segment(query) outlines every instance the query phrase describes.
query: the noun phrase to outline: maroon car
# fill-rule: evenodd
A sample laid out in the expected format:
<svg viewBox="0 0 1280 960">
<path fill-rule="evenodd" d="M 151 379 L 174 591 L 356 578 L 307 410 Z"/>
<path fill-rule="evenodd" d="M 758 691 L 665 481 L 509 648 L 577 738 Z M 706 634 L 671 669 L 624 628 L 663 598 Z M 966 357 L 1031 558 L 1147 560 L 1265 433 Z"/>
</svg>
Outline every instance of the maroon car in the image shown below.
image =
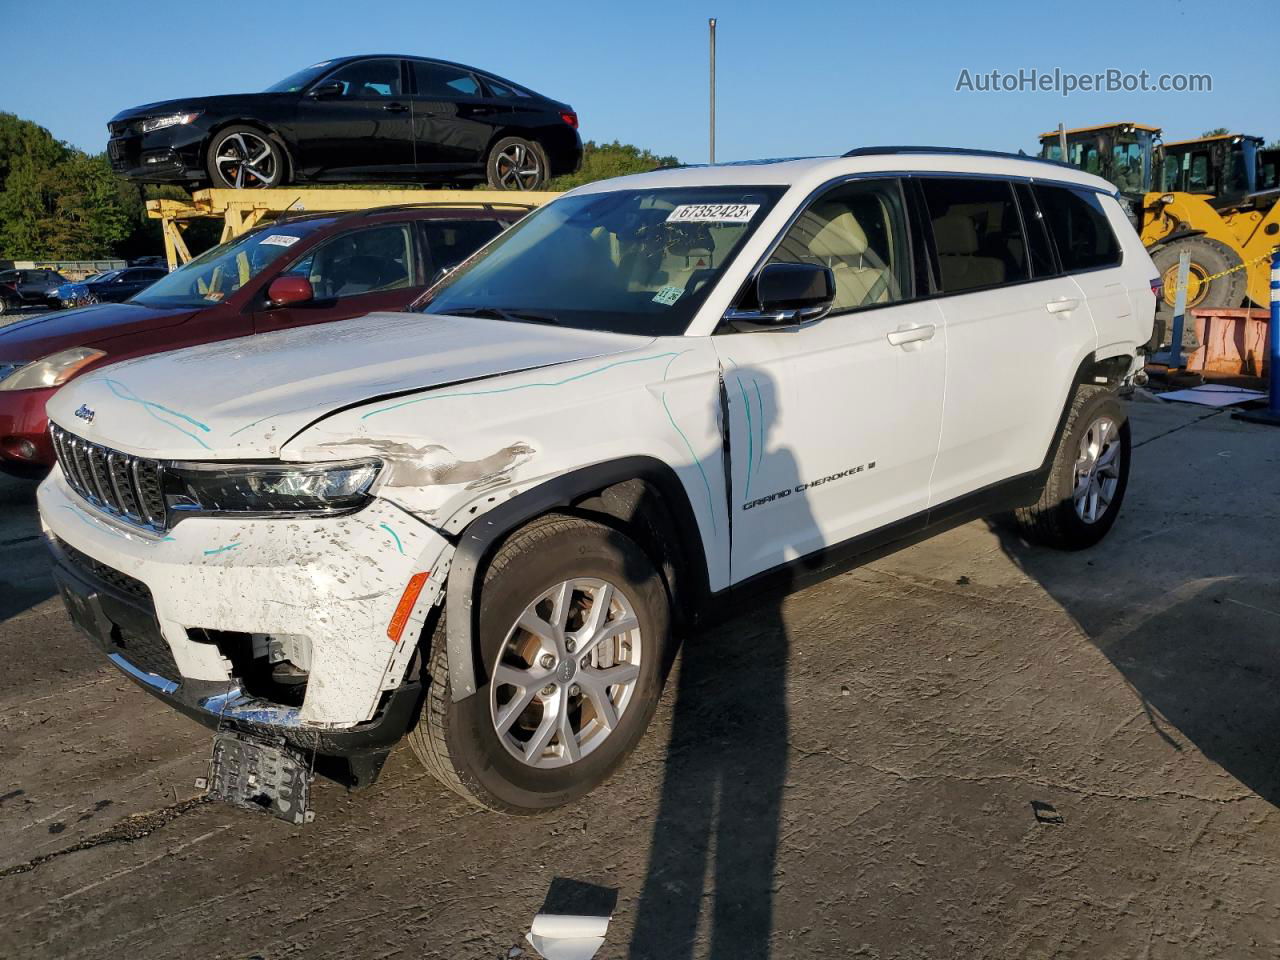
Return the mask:
<svg viewBox="0 0 1280 960">
<path fill-rule="evenodd" d="M 301 325 L 340 320 L 376 311 L 405 309 L 437 278 L 528 212 L 520 206 L 480 208 L 427 206 L 376 209 L 357 213 L 306 216 L 273 223 L 210 250 L 123 303 L 109 303 L 38 315 L 0 328 L 0 470 L 17 475 L 37 475 L 54 463 L 45 412 L 45 403 L 59 387 L 86 370 L 136 356 Z"/>
</svg>

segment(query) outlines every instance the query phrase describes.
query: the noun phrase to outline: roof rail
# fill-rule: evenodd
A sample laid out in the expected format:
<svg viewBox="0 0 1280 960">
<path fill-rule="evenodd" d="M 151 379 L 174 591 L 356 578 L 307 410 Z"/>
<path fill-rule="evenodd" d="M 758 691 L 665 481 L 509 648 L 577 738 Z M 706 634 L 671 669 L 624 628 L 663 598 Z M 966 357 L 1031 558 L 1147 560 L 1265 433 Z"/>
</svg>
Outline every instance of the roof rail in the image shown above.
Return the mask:
<svg viewBox="0 0 1280 960">
<path fill-rule="evenodd" d="M 921 155 L 931 155 L 968 156 L 1023 160 L 1036 162 L 1074 169 L 1071 165 L 1057 161 L 1027 154 L 968 148 L 928 146 L 872 146 L 853 149 L 841 155 L 845 158 L 906 154 Z"/>
</svg>

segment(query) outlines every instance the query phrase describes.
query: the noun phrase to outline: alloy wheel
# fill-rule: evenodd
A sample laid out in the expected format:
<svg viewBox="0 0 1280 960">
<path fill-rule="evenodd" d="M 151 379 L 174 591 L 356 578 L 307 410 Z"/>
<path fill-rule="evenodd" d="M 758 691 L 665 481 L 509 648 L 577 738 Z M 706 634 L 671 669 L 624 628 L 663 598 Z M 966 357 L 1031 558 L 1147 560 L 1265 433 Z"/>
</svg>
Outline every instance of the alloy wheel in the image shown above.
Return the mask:
<svg viewBox="0 0 1280 960">
<path fill-rule="evenodd" d="M 530 767 L 549 768 L 574 763 L 598 748 L 613 733 L 631 702 L 639 679 L 642 650 L 641 632 L 634 605 L 620 589 L 599 578 L 579 578 L 558 583 L 531 602 L 510 629 L 496 659 L 490 690 L 491 717 L 495 730 L 507 751 Z"/>
<path fill-rule="evenodd" d="M 270 145 L 264 138 L 248 132 L 236 132 L 219 143 L 214 160 L 215 167 L 223 180 L 237 188 L 261 188 L 273 185 L 278 175 L 278 160 Z"/>
<path fill-rule="evenodd" d="M 1109 417 L 1100 417 L 1091 423 L 1080 440 L 1074 475 L 1073 505 L 1077 515 L 1083 522 L 1090 524 L 1097 522 L 1106 514 L 1115 496 L 1120 477 L 1122 450 L 1120 432 L 1115 422 Z"/>
<path fill-rule="evenodd" d="M 498 180 L 503 189 L 528 190 L 536 188 L 542 179 L 541 162 L 536 150 L 523 143 L 513 143 L 499 153 L 495 163 Z"/>
</svg>

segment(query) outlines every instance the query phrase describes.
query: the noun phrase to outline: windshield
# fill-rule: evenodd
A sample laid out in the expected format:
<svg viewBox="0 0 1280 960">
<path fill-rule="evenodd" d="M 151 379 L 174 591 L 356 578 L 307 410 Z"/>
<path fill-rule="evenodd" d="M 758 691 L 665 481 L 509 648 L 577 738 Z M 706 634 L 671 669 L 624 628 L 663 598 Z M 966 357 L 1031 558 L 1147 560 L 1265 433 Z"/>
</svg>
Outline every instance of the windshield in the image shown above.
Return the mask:
<svg viewBox="0 0 1280 960">
<path fill-rule="evenodd" d="M 482 314 L 589 329 L 654 336 L 681 335 L 750 232 L 765 218 L 785 187 L 686 187 L 615 191 L 564 197 L 542 208 L 496 239 L 435 290 L 422 309 L 435 314 Z"/>
<path fill-rule="evenodd" d="M 280 93 L 299 92 L 320 76 L 331 66 L 332 61 L 324 61 L 298 71 L 267 88 L 264 92 Z"/>
<path fill-rule="evenodd" d="M 131 302 L 154 307 L 207 307 L 228 297 L 258 275 L 272 263 L 286 254 L 297 241 L 320 227 L 333 222 L 330 217 L 268 226 L 215 247 L 163 277 L 132 298 Z"/>
</svg>

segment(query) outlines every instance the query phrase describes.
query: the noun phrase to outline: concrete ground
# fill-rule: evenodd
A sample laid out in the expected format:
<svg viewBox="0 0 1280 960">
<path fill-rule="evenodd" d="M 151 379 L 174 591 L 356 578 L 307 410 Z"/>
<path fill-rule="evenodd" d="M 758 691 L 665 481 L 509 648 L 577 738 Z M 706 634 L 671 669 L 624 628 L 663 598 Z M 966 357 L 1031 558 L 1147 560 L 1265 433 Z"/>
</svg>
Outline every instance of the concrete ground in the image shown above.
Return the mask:
<svg viewBox="0 0 1280 960">
<path fill-rule="evenodd" d="M 1101 547 L 1069 556 L 1030 548 L 977 522 L 754 611 L 692 639 L 641 749 L 608 786 L 577 805 L 534 819 L 504 819 L 475 810 L 434 785 L 404 748 L 394 754 L 381 781 L 361 795 L 318 784 L 315 823 L 303 829 L 194 799 L 210 736 L 127 682 L 73 633 L 51 592 L 28 484 L 0 480 L 0 954 L 7 957 L 456 958 L 513 956 L 542 904 L 615 903 L 602 957 L 1277 957 L 1280 948 L 1280 488 L 1280 433 L 1193 406 L 1134 403 L 1135 471 L 1119 523 Z"/>
</svg>

